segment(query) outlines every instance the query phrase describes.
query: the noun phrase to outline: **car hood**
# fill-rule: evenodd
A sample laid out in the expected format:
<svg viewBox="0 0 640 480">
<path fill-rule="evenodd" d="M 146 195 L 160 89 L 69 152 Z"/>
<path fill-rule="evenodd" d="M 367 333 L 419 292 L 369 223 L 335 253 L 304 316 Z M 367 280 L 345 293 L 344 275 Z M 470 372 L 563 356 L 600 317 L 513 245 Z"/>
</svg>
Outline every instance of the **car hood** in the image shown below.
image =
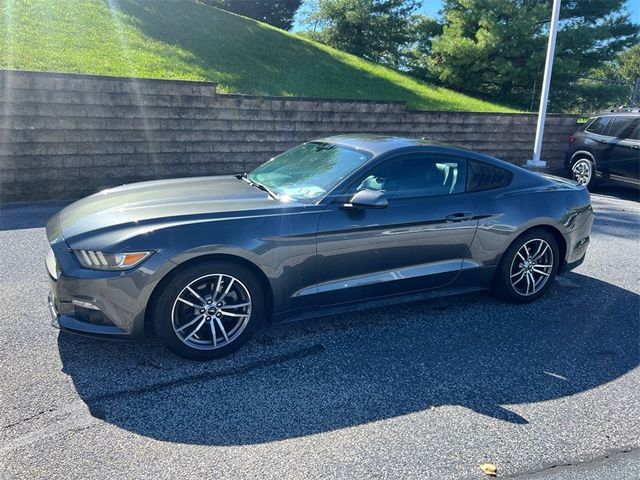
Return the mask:
<svg viewBox="0 0 640 480">
<path fill-rule="evenodd" d="M 103 236 L 110 231 L 121 231 L 118 235 L 107 235 L 112 242 L 137 233 L 153 230 L 167 225 L 249 215 L 276 209 L 296 207 L 296 204 L 280 202 L 271 198 L 268 194 L 234 176 L 219 176 L 215 177 L 196 177 L 135 183 L 105 190 L 78 201 L 68 206 L 51 219 L 46 229 L 51 243 L 58 237 L 62 237 L 73 248 L 84 248 L 75 244 L 82 244 L 87 237 Z"/>
</svg>

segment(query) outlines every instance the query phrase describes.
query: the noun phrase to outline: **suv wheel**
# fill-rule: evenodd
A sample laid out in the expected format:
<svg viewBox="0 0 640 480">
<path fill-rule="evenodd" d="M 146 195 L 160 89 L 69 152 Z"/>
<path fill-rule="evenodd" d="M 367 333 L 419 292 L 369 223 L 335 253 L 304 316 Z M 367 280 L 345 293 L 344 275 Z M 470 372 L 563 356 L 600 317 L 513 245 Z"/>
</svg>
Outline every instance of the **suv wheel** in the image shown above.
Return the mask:
<svg viewBox="0 0 640 480">
<path fill-rule="evenodd" d="M 587 158 L 579 158 L 573 165 L 571 170 L 574 178 L 579 183 L 589 189 L 593 188 L 595 181 L 595 170 L 593 162 Z"/>
</svg>

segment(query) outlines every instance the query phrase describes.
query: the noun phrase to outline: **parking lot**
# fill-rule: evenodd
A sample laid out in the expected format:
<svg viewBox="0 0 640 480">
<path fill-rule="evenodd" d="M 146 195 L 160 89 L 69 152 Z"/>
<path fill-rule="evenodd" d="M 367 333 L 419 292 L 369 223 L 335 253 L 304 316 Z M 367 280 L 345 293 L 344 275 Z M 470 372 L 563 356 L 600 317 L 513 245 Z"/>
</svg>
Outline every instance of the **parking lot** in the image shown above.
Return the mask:
<svg viewBox="0 0 640 480">
<path fill-rule="evenodd" d="M 43 225 L 62 204 L 14 204 L 0 209 L 0 478 L 349 478 L 360 477 L 405 478 L 485 478 L 478 465 L 487 462 L 497 465 L 499 477 L 508 476 L 573 475 L 574 469 L 598 469 L 603 462 L 621 462 L 623 471 L 638 471 L 640 439 L 640 208 L 635 191 L 607 189 L 592 197 L 597 216 L 586 261 L 580 268 L 557 279 L 549 293 L 537 303 L 520 307 L 504 303 L 484 292 L 265 328 L 246 346 L 230 357 L 211 363 L 190 363 L 167 352 L 151 338 L 139 344 L 106 342 L 62 334 L 52 328 L 46 303 L 47 285 L 44 261 L 47 246 Z"/>
</svg>

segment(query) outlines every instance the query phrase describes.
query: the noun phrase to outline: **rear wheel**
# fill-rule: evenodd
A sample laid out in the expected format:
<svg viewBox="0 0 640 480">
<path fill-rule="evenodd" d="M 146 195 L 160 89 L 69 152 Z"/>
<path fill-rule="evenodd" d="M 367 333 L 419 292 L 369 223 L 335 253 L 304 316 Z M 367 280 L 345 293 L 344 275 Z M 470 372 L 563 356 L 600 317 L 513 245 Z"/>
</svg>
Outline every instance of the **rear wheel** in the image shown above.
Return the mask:
<svg viewBox="0 0 640 480">
<path fill-rule="evenodd" d="M 551 233 L 542 229 L 534 229 L 522 235 L 512 243 L 505 253 L 498 268 L 494 281 L 493 290 L 498 296 L 514 303 L 529 303 L 542 296 L 550 286 L 557 272 L 559 261 L 559 250 L 557 242 Z"/>
<path fill-rule="evenodd" d="M 592 189 L 595 185 L 595 167 L 593 163 L 590 159 L 586 158 L 580 158 L 573 164 L 572 169 L 572 174 L 575 180 L 579 183 L 584 186 L 588 189 Z"/>
<path fill-rule="evenodd" d="M 236 264 L 225 262 L 207 262 L 181 271 L 167 284 L 155 303 L 153 310 L 156 331 L 161 341 L 173 352 L 183 357 L 196 360 L 207 360 L 221 357 L 234 351 L 245 343 L 261 322 L 264 314 L 264 294 L 259 281 L 250 271 Z"/>
</svg>

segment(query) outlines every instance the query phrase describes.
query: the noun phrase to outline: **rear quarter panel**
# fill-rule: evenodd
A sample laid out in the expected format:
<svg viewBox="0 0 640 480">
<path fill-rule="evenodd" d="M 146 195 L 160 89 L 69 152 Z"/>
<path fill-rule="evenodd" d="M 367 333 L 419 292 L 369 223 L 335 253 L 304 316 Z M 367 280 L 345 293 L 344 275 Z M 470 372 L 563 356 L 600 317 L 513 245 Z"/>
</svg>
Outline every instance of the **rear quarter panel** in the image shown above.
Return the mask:
<svg viewBox="0 0 640 480">
<path fill-rule="evenodd" d="M 564 241 L 564 255 L 562 261 L 569 262 L 576 260 L 575 255 L 583 256 L 584 252 L 576 252 L 575 246 L 584 236 L 588 237 L 593 221 L 593 212 L 588 191 L 570 181 L 558 180 L 550 180 L 540 177 L 535 183 L 516 187 L 512 186 L 499 189 L 476 192 L 471 194 L 481 215 L 476 236 L 470 248 L 470 258 L 481 266 L 485 267 L 498 265 L 504 253 L 516 238 L 533 227 L 550 227 L 558 232 Z"/>
</svg>

